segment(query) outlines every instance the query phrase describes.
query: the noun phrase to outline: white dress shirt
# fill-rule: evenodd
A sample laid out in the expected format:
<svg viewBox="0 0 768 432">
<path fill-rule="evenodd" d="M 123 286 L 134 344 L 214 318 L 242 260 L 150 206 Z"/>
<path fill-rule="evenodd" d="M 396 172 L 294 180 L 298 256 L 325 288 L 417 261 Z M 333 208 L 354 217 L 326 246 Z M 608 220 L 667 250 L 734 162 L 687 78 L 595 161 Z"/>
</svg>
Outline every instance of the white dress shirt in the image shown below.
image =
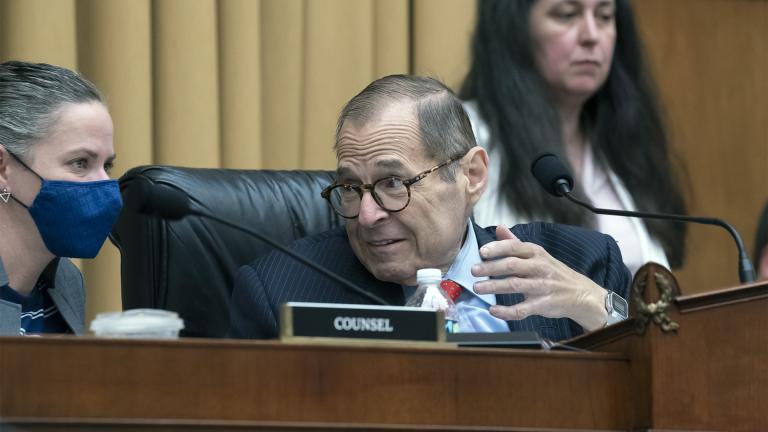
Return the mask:
<svg viewBox="0 0 768 432">
<path fill-rule="evenodd" d="M 464 107 L 470 119 L 477 143 L 488 151 L 490 160 L 488 188 L 474 209 L 474 217 L 477 224 L 484 226 L 503 224 L 510 226 L 530 221 L 516 213 L 515 209 L 508 204 L 500 192 L 500 180 L 502 159 L 498 148 L 490 146 L 490 132 L 487 125 L 480 115 L 474 102 L 464 102 Z M 616 216 L 596 215 L 597 230 L 611 236 L 617 241 L 625 264 L 633 274 L 645 263 L 652 261 L 668 267 L 668 260 L 659 242 L 655 239 L 651 238 L 645 225 L 641 219 Z M 591 146 L 587 144 L 582 169 L 581 188 L 594 206 L 622 210 L 636 210 L 632 197 L 616 174 L 606 167 L 601 166 L 592 153 Z"/>
<path fill-rule="evenodd" d="M 491 315 L 488 310 L 490 306 L 496 304 L 496 296 L 492 294 L 478 294 L 474 292 L 474 283 L 488 279 L 488 277 L 476 277 L 471 274 L 472 265 L 482 262 L 479 252 L 479 247 L 472 223 L 468 221 L 468 231 L 463 244 L 457 256 L 448 271 L 443 275 L 443 279 L 451 279 L 463 287 L 461 294 L 456 302 L 456 309 L 460 332 L 509 332 L 509 327 L 505 321 Z M 406 300 L 415 293 L 416 287 L 403 286 L 404 293 Z"/>
</svg>

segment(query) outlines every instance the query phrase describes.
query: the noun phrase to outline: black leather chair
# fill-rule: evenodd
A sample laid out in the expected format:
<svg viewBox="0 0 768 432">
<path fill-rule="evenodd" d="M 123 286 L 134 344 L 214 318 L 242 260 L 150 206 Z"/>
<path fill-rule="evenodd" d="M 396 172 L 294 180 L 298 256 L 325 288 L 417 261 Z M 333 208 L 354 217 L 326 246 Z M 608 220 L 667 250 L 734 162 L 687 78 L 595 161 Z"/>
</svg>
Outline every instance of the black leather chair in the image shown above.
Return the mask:
<svg viewBox="0 0 768 432">
<path fill-rule="evenodd" d="M 200 216 L 187 216 L 179 220 L 169 220 L 137 212 L 142 182 L 162 184 L 181 190 L 190 197 L 191 207 L 259 231 L 282 244 L 290 244 L 293 240 L 338 226 L 343 222 L 319 195 L 320 191 L 333 180 L 333 173 L 324 171 L 285 171 L 206 169 L 163 166 L 142 166 L 130 170 L 119 180 L 125 206 L 110 237 L 121 253 L 122 300 L 124 309 L 141 308 L 157 308 L 175 311 L 186 321 L 182 336 L 221 337 L 226 335 L 229 323 L 228 306 L 235 270 L 271 250 L 270 246 L 247 234 Z"/>
</svg>

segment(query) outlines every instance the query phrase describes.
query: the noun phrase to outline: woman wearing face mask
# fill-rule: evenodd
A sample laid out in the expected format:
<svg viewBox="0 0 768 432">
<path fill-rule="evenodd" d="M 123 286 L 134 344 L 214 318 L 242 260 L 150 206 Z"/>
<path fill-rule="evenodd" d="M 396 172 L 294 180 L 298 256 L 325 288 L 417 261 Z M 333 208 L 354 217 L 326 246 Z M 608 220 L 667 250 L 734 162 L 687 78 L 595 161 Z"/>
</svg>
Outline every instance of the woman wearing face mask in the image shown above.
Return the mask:
<svg viewBox="0 0 768 432">
<path fill-rule="evenodd" d="M 557 154 L 570 166 L 576 180 L 575 193 L 598 207 L 685 214 L 685 205 L 670 156 L 665 132 L 657 107 L 650 75 L 645 68 L 629 0 L 481 0 L 472 47 L 472 65 L 461 92 L 479 144 L 490 150 L 491 160 L 488 191 L 475 209 L 475 218 L 481 226 L 503 223 L 510 225 L 528 220 L 545 220 L 593 227 L 612 236 L 617 240 L 626 264 L 633 273 L 645 262 L 654 261 L 675 268 L 683 264 L 685 225 L 610 216 L 595 216 L 565 200 L 552 197 L 542 190 L 530 173 L 530 165 L 537 155 L 547 151 Z"/>
<path fill-rule="evenodd" d="M 92 258 L 98 253 L 121 209 L 119 185 L 107 175 L 114 161 L 112 121 L 99 93 L 92 83 L 72 71 L 51 65 L 7 61 L 0 66 L 0 334 L 83 333 L 85 294 L 81 272 L 65 257 Z"/>
</svg>

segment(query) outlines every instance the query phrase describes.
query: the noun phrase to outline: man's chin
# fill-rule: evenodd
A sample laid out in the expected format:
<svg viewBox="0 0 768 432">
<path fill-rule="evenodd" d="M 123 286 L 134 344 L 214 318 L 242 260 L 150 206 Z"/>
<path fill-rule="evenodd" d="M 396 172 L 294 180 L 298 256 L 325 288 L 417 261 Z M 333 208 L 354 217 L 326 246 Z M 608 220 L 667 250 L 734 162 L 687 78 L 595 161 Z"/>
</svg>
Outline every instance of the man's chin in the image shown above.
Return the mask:
<svg viewBox="0 0 768 432">
<path fill-rule="evenodd" d="M 383 281 L 401 285 L 415 285 L 416 281 L 416 274 L 415 270 L 403 268 L 405 266 L 385 265 L 379 263 L 372 265 L 366 265 L 366 267 L 373 276 L 377 279 Z"/>
<path fill-rule="evenodd" d="M 387 251 L 388 253 L 383 253 L 365 247 L 361 248 L 352 241 L 352 247 L 355 254 L 366 269 L 378 280 L 402 285 L 412 281 L 415 285 L 416 270 L 407 264 L 411 263 L 410 254 L 400 253 L 403 251 Z M 398 242 L 398 246 L 391 246 L 390 248 L 402 247 Z"/>
</svg>

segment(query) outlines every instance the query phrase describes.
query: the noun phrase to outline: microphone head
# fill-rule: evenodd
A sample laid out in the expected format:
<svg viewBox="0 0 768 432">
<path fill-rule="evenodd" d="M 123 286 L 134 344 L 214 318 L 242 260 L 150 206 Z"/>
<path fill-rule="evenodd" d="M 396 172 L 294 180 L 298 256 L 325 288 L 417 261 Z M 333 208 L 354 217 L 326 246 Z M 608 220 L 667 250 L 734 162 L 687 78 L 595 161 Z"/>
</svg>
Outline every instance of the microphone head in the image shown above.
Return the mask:
<svg viewBox="0 0 768 432">
<path fill-rule="evenodd" d="M 574 184 L 574 180 L 567 167 L 560 161 L 558 157 L 551 153 L 544 153 L 537 157 L 533 162 L 531 166 L 531 172 L 545 190 L 556 197 L 560 197 L 564 195 L 563 188 L 567 186 L 565 193 L 570 192 L 573 188 Z"/>
<path fill-rule="evenodd" d="M 159 216 L 165 219 L 174 220 L 180 219 L 191 212 L 188 197 L 185 192 L 170 186 L 158 183 L 155 183 L 150 180 L 139 177 L 125 190 L 125 203 L 127 208 L 140 213 Z"/>
</svg>

